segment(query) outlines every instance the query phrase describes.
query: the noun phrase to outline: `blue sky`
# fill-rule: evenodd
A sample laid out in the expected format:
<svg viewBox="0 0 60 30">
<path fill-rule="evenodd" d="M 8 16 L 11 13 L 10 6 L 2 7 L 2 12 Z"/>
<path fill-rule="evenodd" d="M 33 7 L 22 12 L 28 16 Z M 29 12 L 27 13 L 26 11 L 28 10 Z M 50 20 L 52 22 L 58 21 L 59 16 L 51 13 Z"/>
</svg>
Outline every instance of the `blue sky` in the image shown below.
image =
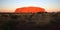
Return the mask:
<svg viewBox="0 0 60 30">
<path fill-rule="evenodd" d="M 11 12 L 15 11 L 16 7 L 17 8 L 28 6 L 36 6 L 41 7 L 46 9 L 46 11 L 60 11 L 60 0 L 0 0 L 0 11 L 2 12 L 6 12 L 4 11 L 9 12 L 7 11 Z"/>
</svg>

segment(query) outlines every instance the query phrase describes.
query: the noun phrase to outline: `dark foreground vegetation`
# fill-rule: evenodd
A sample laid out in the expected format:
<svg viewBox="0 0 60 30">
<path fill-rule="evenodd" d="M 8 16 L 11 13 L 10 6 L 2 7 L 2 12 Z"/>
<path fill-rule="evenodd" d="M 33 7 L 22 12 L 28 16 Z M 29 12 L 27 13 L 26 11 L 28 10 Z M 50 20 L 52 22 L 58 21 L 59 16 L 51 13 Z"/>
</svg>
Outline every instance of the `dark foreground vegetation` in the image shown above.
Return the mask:
<svg viewBox="0 0 60 30">
<path fill-rule="evenodd" d="M 0 30 L 60 30 L 60 12 L 54 13 L 46 13 L 48 12 L 44 13 L 39 12 L 37 13 L 32 14 L 32 13 L 27 14 L 15 13 L 0 13 Z"/>
</svg>

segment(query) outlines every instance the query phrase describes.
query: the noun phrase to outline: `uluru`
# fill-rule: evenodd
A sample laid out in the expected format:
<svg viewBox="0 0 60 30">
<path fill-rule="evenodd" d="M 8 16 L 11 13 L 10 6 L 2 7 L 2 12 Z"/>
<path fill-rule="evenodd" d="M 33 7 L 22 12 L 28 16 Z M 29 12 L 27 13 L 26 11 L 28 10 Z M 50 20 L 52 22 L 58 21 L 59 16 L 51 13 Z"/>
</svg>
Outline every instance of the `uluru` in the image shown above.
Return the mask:
<svg viewBox="0 0 60 30">
<path fill-rule="evenodd" d="M 44 8 L 38 7 L 23 7 L 21 8 L 17 8 L 15 11 L 15 13 L 33 13 L 42 12 L 46 12 Z"/>
</svg>

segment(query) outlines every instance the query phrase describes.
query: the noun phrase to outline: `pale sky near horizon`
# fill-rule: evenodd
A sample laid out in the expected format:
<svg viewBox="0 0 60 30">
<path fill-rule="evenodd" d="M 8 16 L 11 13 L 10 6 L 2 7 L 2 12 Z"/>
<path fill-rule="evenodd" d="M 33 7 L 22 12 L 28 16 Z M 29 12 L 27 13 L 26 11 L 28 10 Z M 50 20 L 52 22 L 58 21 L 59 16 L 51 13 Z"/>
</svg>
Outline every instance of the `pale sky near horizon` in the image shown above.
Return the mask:
<svg viewBox="0 0 60 30">
<path fill-rule="evenodd" d="M 29 6 L 35 6 L 44 8 L 47 12 L 55 12 L 60 11 L 60 0 L 0 0 L 0 12 L 14 12 L 16 8 L 24 7 Z"/>
</svg>

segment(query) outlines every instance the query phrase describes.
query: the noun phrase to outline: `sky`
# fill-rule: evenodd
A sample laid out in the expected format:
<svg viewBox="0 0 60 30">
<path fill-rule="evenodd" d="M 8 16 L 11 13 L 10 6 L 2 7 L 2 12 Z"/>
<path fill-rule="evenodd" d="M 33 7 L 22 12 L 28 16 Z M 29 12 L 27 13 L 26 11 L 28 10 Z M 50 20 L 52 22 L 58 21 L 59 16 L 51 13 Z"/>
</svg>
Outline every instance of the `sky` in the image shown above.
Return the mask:
<svg viewBox="0 0 60 30">
<path fill-rule="evenodd" d="M 18 8 L 24 7 L 33 6 L 44 8 L 47 12 L 58 12 L 59 11 L 60 13 L 60 0 L 0 0 L 0 12 L 13 12 Z"/>
</svg>

